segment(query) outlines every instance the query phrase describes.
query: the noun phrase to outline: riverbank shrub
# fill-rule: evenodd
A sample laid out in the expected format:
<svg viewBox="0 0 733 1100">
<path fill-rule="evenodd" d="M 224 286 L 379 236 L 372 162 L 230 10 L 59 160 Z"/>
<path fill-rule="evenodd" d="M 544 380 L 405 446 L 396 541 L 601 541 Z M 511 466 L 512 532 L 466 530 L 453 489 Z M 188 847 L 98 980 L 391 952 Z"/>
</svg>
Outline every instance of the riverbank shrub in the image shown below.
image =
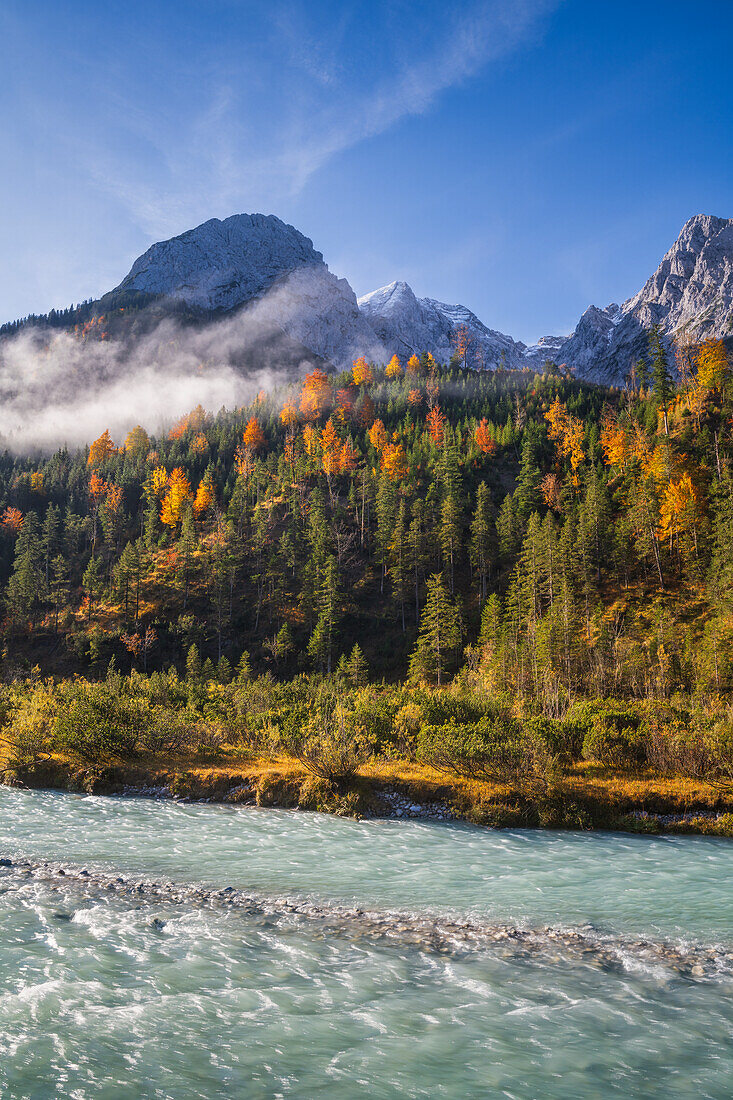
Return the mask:
<svg viewBox="0 0 733 1100">
<path fill-rule="evenodd" d="M 31 766 L 50 754 L 58 707 L 53 685 L 42 683 L 29 688 L 28 692 L 14 698 L 15 706 L 9 703 L 3 730 L 3 739 L 8 752 L 7 764 L 10 771 Z"/>
<path fill-rule="evenodd" d="M 590 761 L 595 761 L 608 767 L 625 769 L 641 766 L 646 762 L 646 737 L 648 729 L 641 714 L 628 704 L 614 699 L 582 700 L 572 705 L 565 716 L 565 722 L 577 729 L 579 737 L 582 733 L 582 759 Z"/>
<path fill-rule="evenodd" d="M 354 706 L 348 706 L 333 693 L 323 692 L 318 700 L 308 708 L 291 711 L 282 717 L 275 747 L 298 760 L 308 772 L 334 783 L 343 783 L 351 779 L 376 749 L 376 739 L 363 724 L 363 714 Z"/>
<path fill-rule="evenodd" d="M 461 777 L 510 784 L 527 799 L 551 796 L 561 775 L 581 774 L 587 763 L 630 774 L 654 771 L 663 776 L 691 777 L 733 789 L 733 710 L 723 698 L 698 702 L 688 697 L 634 703 L 613 698 L 578 699 L 561 719 L 527 715 L 506 696 L 480 692 L 460 680 L 444 688 L 405 684 L 354 685 L 321 676 L 304 674 L 279 682 L 269 673 L 255 677 L 248 671 L 218 680 L 200 670 L 196 674 L 200 692 L 191 694 L 187 680 L 174 671 L 121 675 L 113 668 L 99 681 L 26 679 L 0 688 L 0 714 L 3 766 L 9 769 L 60 754 L 86 766 L 111 766 L 150 757 L 184 771 L 193 764 L 284 755 L 297 759 L 307 773 L 345 788 L 365 764 L 420 763 Z"/>
<path fill-rule="evenodd" d="M 585 731 L 579 722 L 541 717 L 527 719 L 522 725 L 526 737 L 536 742 L 538 746 L 542 746 L 562 764 L 574 763 L 581 758 Z"/>
<path fill-rule="evenodd" d="M 417 737 L 417 759 L 421 763 L 474 779 L 488 779 L 500 782 L 514 781 L 521 773 L 525 757 L 525 748 L 517 723 L 504 719 L 484 718 L 472 723 L 460 723 L 452 719 L 439 725 L 431 724 L 423 726 Z"/>
</svg>

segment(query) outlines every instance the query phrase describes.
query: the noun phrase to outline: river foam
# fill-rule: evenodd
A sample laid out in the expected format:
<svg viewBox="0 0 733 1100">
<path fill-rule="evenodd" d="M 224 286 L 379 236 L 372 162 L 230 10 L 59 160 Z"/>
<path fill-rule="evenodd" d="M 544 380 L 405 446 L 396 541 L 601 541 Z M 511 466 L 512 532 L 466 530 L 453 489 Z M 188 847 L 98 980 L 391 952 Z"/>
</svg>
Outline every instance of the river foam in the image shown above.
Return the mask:
<svg viewBox="0 0 733 1100">
<path fill-rule="evenodd" d="M 428 951 L 452 954 L 491 950 L 507 958 L 529 958 L 546 952 L 563 953 L 600 967 L 633 970 L 657 969 L 660 974 L 706 980 L 733 978 L 733 948 L 720 945 L 699 946 L 610 935 L 592 928 L 577 929 L 557 927 L 519 928 L 513 925 L 417 915 L 408 911 L 375 910 L 334 904 L 319 904 L 308 899 L 247 893 L 229 886 L 213 889 L 195 885 L 152 881 L 50 861 L 12 860 L 5 858 L 0 859 L 0 888 L 14 889 L 29 879 L 53 888 L 78 889 L 85 899 L 114 896 L 135 903 L 200 906 L 237 912 L 251 920 L 294 926 L 304 922 L 312 934 L 357 938 L 362 936 L 396 942 Z"/>
<path fill-rule="evenodd" d="M 343 820 L 315 814 L 69 795 L 57 792 L 0 790 L 0 1081 L 0 1095 L 15 1099 L 112 1100 L 132 1096 L 203 1100 L 220 1097 L 390 1100 L 397 1098 L 541 1097 L 545 1100 L 642 1097 L 646 1100 L 727 1100 L 733 1094 L 731 964 L 733 945 L 733 844 L 714 838 L 663 838 L 484 830 L 454 823 Z"/>
</svg>

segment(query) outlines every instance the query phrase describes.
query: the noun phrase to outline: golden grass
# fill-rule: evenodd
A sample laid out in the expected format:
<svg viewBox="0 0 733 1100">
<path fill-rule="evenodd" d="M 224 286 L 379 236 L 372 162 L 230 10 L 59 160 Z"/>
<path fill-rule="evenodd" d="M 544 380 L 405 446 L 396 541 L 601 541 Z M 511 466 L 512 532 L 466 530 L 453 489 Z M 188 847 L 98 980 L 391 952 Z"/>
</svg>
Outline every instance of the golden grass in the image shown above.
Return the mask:
<svg viewBox="0 0 733 1100">
<path fill-rule="evenodd" d="M 380 792 L 390 789 L 403 794 L 418 804 L 441 804 L 459 818 L 491 825 L 541 825 L 576 828 L 636 828 L 637 815 L 733 815 L 733 792 L 695 778 L 662 776 L 649 772 L 637 774 L 610 771 L 592 763 L 576 764 L 546 792 L 532 794 L 516 786 L 457 777 L 407 760 L 372 761 L 350 783 L 339 788 L 310 776 L 298 761 L 284 756 L 245 756 L 230 748 L 227 758 L 214 760 L 186 757 L 143 757 L 127 762 L 110 761 L 91 766 L 58 754 L 16 777 L 27 786 L 48 786 L 113 794 L 124 788 L 165 787 L 180 796 L 225 801 L 236 787 L 244 790 L 234 801 L 254 801 L 262 805 L 311 808 L 340 813 L 380 813 Z M 684 826 L 684 831 L 716 832 L 715 820 L 708 818 Z M 733 818 L 721 818 L 720 833 L 731 835 Z M 675 822 L 659 827 L 675 829 Z"/>
</svg>

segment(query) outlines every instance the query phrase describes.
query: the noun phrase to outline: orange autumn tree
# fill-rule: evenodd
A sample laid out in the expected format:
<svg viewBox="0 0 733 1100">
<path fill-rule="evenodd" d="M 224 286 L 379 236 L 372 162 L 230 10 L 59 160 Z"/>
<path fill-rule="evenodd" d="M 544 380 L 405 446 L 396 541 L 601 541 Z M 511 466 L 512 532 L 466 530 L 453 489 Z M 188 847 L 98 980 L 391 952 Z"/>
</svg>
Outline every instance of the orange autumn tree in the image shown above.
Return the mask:
<svg viewBox="0 0 733 1100">
<path fill-rule="evenodd" d="M 191 500 L 191 486 L 182 468 L 176 467 L 171 473 L 168 479 L 168 491 L 162 502 L 160 516 L 161 522 L 167 526 L 173 528 L 177 526 L 181 519 L 181 511 L 185 502 Z"/>
<path fill-rule="evenodd" d="M 395 481 L 404 480 L 407 476 L 409 471 L 406 455 L 402 443 L 386 443 L 382 449 L 381 460 L 381 468 L 391 480 Z"/>
<path fill-rule="evenodd" d="M 341 449 L 339 463 L 341 473 L 351 473 L 357 469 L 359 458 L 359 454 L 350 439 L 348 439 L 342 443 Z"/>
<path fill-rule="evenodd" d="M 321 433 L 322 466 L 324 471 L 329 479 L 340 471 L 341 443 L 332 420 L 330 417 Z"/>
<path fill-rule="evenodd" d="M 2 514 L 0 521 L 4 529 L 15 534 L 20 531 L 23 525 L 23 514 L 18 508 L 7 506 Z"/>
<path fill-rule="evenodd" d="M 393 379 L 400 377 L 402 373 L 402 369 L 399 357 L 395 354 L 388 363 L 385 370 L 386 378 Z"/>
<path fill-rule="evenodd" d="M 96 472 L 91 475 L 89 489 L 90 495 L 93 501 L 100 501 L 107 491 L 108 485 Z"/>
<path fill-rule="evenodd" d="M 561 484 L 559 479 L 555 473 L 551 472 L 543 477 L 540 483 L 540 488 L 545 505 L 554 511 L 559 511 L 561 506 Z"/>
<path fill-rule="evenodd" d="M 193 504 L 193 512 L 197 519 L 202 518 L 211 508 L 215 500 L 215 496 L 211 480 L 211 475 L 207 472 L 199 484 Z"/>
<path fill-rule="evenodd" d="M 441 410 L 439 405 L 435 404 L 426 417 L 426 423 L 432 441 L 438 446 L 442 446 L 443 442 L 446 417 Z"/>
<path fill-rule="evenodd" d="M 320 438 L 319 434 L 311 424 L 307 424 L 303 430 L 303 440 L 306 451 L 309 457 L 314 457 L 318 451 Z"/>
<path fill-rule="evenodd" d="M 497 451 L 497 446 L 490 434 L 486 418 L 483 418 L 477 426 L 475 430 L 475 440 L 482 453 L 488 455 L 494 455 Z"/>
<path fill-rule="evenodd" d="M 107 487 L 105 508 L 108 514 L 118 514 L 121 508 L 122 500 L 122 487 L 110 482 Z"/>
<path fill-rule="evenodd" d="M 676 540 L 683 554 L 692 550 L 696 553 L 698 544 L 697 534 L 701 518 L 701 507 L 698 495 L 689 473 L 685 472 L 676 480 L 670 481 L 663 494 L 660 504 L 660 521 L 658 535 L 661 542 L 668 538 L 671 546 Z"/>
<path fill-rule="evenodd" d="M 338 390 L 336 394 L 336 415 L 340 422 L 344 423 L 352 418 L 354 410 L 354 393 L 351 387 L 346 387 Z"/>
<path fill-rule="evenodd" d="M 112 440 L 110 436 L 109 430 L 105 430 L 101 436 L 91 444 L 87 461 L 87 467 L 97 468 L 102 465 L 105 460 L 111 456 L 119 453 L 119 450 Z"/>
<path fill-rule="evenodd" d="M 255 417 L 251 417 L 246 426 L 243 435 L 243 444 L 246 450 L 251 453 L 255 453 L 266 448 L 266 439 L 258 421 Z"/>
<path fill-rule="evenodd" d="M 406 367 L 406 373 L 413 376 L 420 374 L 420 360 L 414 353 L 408 360 Z"/>
<path fill-rule="evenodd" d="M 375 420 L 368 432 L 369 439 L 372 445 L 377 452 L 381 453 L 387 441 L 387 436 L 384 424 L 381 419 Z"/>
<path fill-rule="evenodd" d="M 363 356 L 361 356 L 353 362 L 353 380 L 355 385 L 370 384 L 373 380 L 373 373 L 369 364 Z"/>
<path fill-rule="evenodd" d="M 569 413 L 565 406 L 557 396 L 551 407 L 544 415 L 550 426 L 548 434 L 557 444 L 560 455 L 569 458 L 574 476 L 584 459 L 583 443 L 585 432 L 583 422 Z"/>
<path fill-rule="evenodd" d="M 600 437 L 600 442 L 606 464 L 624 469 L 633 451 L 630 434 L 625 424 L 620 421 L 615 411 L 607 409 L 603 416 Z"/>
<path fill-rule="evenodd" d="M 709 339 L 700 344 L 695 356 L 697 383 L 702 390 L 724 393 L 730 380 L 731 372 L 729 357 L 723 339 Z"/>
<path fill-rule="evenodd" d="M 187 431 L 198 432 L 202 430 L 205 424 L 206 418 L 206 413 L 203 407 L 199 404 L 189 413 L 182 417 L 174 426 L 170 431 L 168 438 L 172 441 L 180 439 Z"/>
<path fill-rule="evenodd" d="M 327 374 L 322 370 L 318 368 L 306 375 L 300 400 L 300 411 L 307 420 L 317 420 L 325 411 L 330 404 L 332 396 L 332 386 Z"/>
<path fill-rule="evenodd" d="M 408 395 L 408 402 L 411 407 L 415 409 L 419 408 L 422 403 L 423 397 L 422 392 L 418 389 L 410 389 Z"/>
<path fill-rule="evenodd" d="M 280 420 L 287 429 L 293 429 L 298 422 L 299 416 L 293 399 L 288 399 L 280 413 Z"/>
</svg>

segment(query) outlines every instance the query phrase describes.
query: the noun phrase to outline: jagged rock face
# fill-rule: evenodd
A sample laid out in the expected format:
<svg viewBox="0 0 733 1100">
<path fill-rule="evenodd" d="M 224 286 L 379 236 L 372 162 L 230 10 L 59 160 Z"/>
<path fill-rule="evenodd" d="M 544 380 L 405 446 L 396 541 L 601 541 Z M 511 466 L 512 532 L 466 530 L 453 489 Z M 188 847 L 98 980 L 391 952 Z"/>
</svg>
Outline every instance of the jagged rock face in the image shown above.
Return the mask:
<svg viewBox="0 0 733 1100">
<path fill-rule="evenodd" d="M 530 345 L 526 347 L 523 355 L 524 360 L 529 364 L 541 367 L 548 360 L 555 362 L 559 362 L 558 357 L 558 353 L 568 338 L 564 336 L 544 336 L 539 339 L 536 344 Z"/>
<path fill-rule="evenodd" d="M 154 245 L 138 259 L 116 291 L 139 292 L 163 303 L 169 299 L 201 313 L 222 313 L 244 307 L 263 322 L 263 331 L 284 333 L 304 349 L 343 370 L 360 354 L 381 362 L 395 353 L 403 357 L 430 351 L 438 361 L 447 362 L 453 353 L 456 328 L 464 325 L 473 339 L 468 364 L 480 369 L 494 369 L 500 366 L 540 368 L 547 358 L 573 368 L 579 377 L 608 384 L 621 382 L 635 359 L 647 352 L 647 329 L 656 322 L 668 338 L 685 331 L 695 339 L 733 336 L 733 220 L 699 215 L 689 220 L 651 278 L 638 294 L 620 306 L 588 307 L 570 337 L 547 336 L 530 347 L 486 326 L 466 307 L 417 297 L 405 282 L 394 282 L 357 300 L 348 282 L 333 275 L 308 238 L 275 216 L 237 214 L 223 221 L 213 219 L 175 238 Z"/>
<path fill-rule="evenodd" d="M 555 351 L 558 361 L 573 367 L 578 375 L 585 377 L 593 370 L 596 363 L 607 356 L 615 330 L 622 316 L 619 306 L 614 303 L 602 310 L 591 305 L 583 314 L 574 331 Z"/>
<path fill-rule="evenodd" d="M 728 338 L 733 334 L 733 220 L 698 214 L 686 223 L 673 247 L 666 253 L 657 269 L 638 294 L 624 302 L 623 307 L 608 307 L 604 312 L 592 306 L 583 315 L 575 331 L 557 351 L 557 361 L 574 368 L 579 377 L 607 384 L 620 384 L 636 359 L 647 354 L 648 328 L 658 323 L 664 335 L 670 338 L 684 332 L 697 341 L 711 337 Z"/>
<path fill-rule="evenodd" d="M 520 362 L 525 346 L 506 335 L 486 327 L 472 312 L 462 305 L 450 305 L 428 298 L 418 299 L 407 283 L 398 280 L 358 299 L 360 311 L 388 352 L 403 357 L 430 351 L 438 361 L 448 362 L 454 351 L 453 336 L 457 328 L 464 325 L 473 339 L 469 360 L 474 367 L 495 369 L 504 362 L 508 366 L 516 366 Z"/>
<path fill-rule="evenodd" d="M 226 312 L 250 303 L 266 329 L 280 329 L 316 355 L 340 367 L 350 366 L 356 354 L 367 354 L 383 358 L 384 349 L 360 314 L 354 293 L 347 281 L 332 274 L 309 238 L 274 216 L 239 214 L 221 221 L 215 218 L 175 238 L 155 244 L 136 261 L 116 292 L 130 290 L 183 302 L 190 308 L 206 312 Z"/>
<path fill-rule="evenodd" d="M 659 322 L 665 333 L 672 334 L 684 329 L 695 339 L 728 337 L 733 331 L 733 220 L 699 214 L 687 222 L 674 245 L 665 255 L 658 268 L 638 294 L 623 304 L 623 314 L 632 316 L 645 328 Z"/>
<path fill-rule="evenodd" d="M 340 369 L 350 369 L 355 358 L 362 355 L 373 361 L 384 362 L 389 356 L 385 347 L 359 311 L 355 294 L 348 282 L 333 275 L 324 264 L 319 267 L 308 266 L 293 271 L 270 289 L 256 304 L 257 315 L 267 320 L 271 325 L 281 327 L 288 335 L 319 356 Z"/>
</svg>

